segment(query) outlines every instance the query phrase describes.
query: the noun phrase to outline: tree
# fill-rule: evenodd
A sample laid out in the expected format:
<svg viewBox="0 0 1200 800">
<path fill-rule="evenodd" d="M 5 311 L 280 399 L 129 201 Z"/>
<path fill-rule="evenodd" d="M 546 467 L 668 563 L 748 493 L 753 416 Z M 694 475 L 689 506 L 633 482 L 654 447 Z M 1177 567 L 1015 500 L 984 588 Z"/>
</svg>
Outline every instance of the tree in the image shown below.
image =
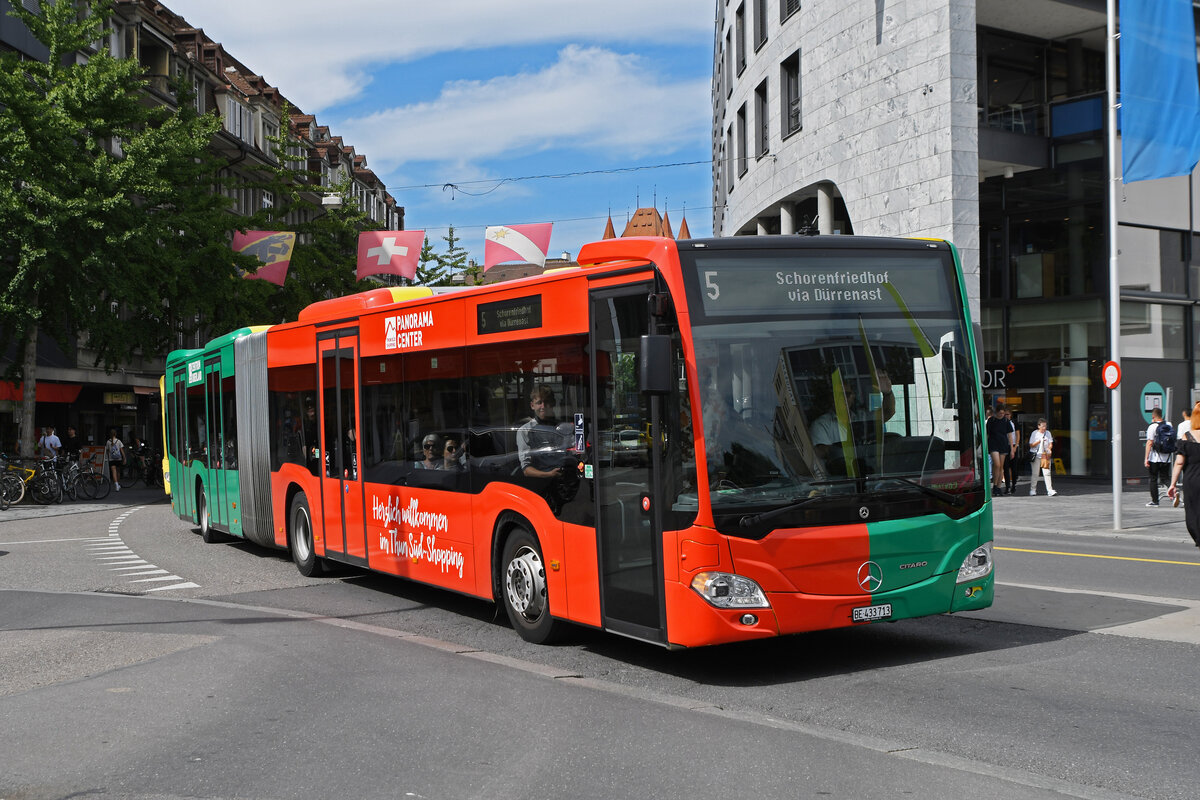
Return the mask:
<svg viewBox="0 0 1200 800">
<path fill-rule="evenodd" d="M 416 285 L 431 286 L 445 285 L 448 281 L 448 277 L 440 261 L 431 244 L 428 236 L 426 235 L 420 256 L 415 281 Z"/>
<path fill-rule="evenodd" d="M 457 273 L 466 273 L 468 268 L 467 259 L 468 251 L 459 246 L 460 238 L 456 236 L 454 227 L 450 225 L 447 235 L 443 239 L 447 244 L 446 251 L 437 257 L 439 265 L 448 274 L 447 283 Z"/>
<path fill-rule="evenodd" d="M 23 451 L 32 453 L 38 334 L 43 331 L 70 353 L 81 331 L 88 333 L 81 343 L 106 370 L 127 362 L 137 348 L 155 353 L 180 319 L 200 313 L 203 297 L 218 304 L 234 273 L 229 252 L 217 258 L 218 231 L 228 218 L 221 200 L 203 196 L 211 184 L 203 158 L 219 123 L 214 117 L 195 114 L 187 102 L 174 109 L 146 102 L 144 69 L 133 59 L 113 58 L 106 47 L 111 1 L 54 2 L 39 0 L 37 12 L 15 2 L 12 12 L 49 51 L 47 61 L 23 60 L 17 53 L 0 53 L 0 228 L 6 232 L 0 247 L 0 342 L 23 343 L 23 359 L 11 367 L 8 377 L 26 382 L 18 433 Z M 95 41 L 103 44 L 82 63 L 77 53 L 91 53 Z"/>
<path fill-rule="evenodd" d="M 295 231 L 298 235 L 283 287 L 262 281 L 243 281 L 239 299 L 213 329 L 224 331 L 251 324 L 273 323 L 296 319 L 302 309 L 313 302 L 375 288 L 378 283 L 357 280 L 357 246 L 359 232 L 381 227 L 364 213 L 352 195 L 352 181 L 348 178 L 335 186 L 321 188 L 318 174 L 306 170 L 307 156 L 293 156 L 288 153 L 289 135 L 286 122 L 290 116 L 290 107 L 286 102 L 281 109 L 282 125 L 278 136 L 269 138 L 274 161 L 266 164 L 245 166 L 247 176 L 233 181 L 233 189 L 251 188 L 270 195 L 272 202 L 238 223 L 238 230 Z M 340 198 L 336 205 L 319 207 L 305 197 L 315 191 Z M 288 221 L 297 218 L 305 220 L 298 223 Z"/>
</svg>

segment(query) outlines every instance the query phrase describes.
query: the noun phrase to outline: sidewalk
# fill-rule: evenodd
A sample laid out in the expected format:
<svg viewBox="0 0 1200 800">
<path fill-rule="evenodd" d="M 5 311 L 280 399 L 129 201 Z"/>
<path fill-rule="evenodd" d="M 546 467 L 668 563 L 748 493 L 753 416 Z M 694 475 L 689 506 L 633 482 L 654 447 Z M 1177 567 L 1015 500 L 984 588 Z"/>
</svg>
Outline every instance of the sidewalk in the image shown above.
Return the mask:
<svg viewBox="0 0 1200 800">
<path fill-rule="evenodd" d="M 157 503 L 170 503 L 170 498 L 161 487 L 150 488 L 140 483 L 136 488 L 125 487 L 119 492 L 113 491 L 102 500 L 89 500 L 82 498 L 76 501 L 65 500 L 61 504 L 39 505 L 27 497 L 20 503 L 0 512 L 0 525 L 7 521 L 57 517 L 76 514 L 119 509 Z"/>
<path fill-rule="evenodd" d="M 1017 495 L 994 496 L 993 501 L 993 519 L 995 528 L 1015 531 L 1144 537 L 1178 541 L 1195 546 L 1184 524 L 1184 507 L 1174 508 L 1164 493 L 1157 508 L 1148 508 L 1144 505 L 1151 499 L 1146 486 L 1126 488 L 1121 497 L 1122 529 L 1118 531 L 1113 530 L 1113 500 L 1111 483 L 1061 476 L 1054 478 L 1054 486 L 1058 493 L 1055 497 L 1046 497 L 1044 482 L 1038 481 L 1038 496 L 1029 496 L 1029 479 L 1025 475 L 1017 484 Z"/>
</svg>

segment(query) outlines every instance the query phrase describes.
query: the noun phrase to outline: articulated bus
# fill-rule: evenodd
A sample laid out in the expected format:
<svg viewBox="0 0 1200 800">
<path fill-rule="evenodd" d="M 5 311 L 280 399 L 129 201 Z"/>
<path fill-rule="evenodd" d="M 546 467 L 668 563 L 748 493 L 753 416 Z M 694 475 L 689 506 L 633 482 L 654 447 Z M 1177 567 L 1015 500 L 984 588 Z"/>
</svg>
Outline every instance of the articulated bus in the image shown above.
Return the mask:
<svg viewBox="0 0 1200 800">
<path fill-rule="evenodd" d="M 315 575 L 334 562 L 394 575 L 502 604 L 520 637 L 547 642 L 571 622 L 672 647 L 690 647 L 984 608 L 993 600 L 992 517 L 980 426 L 981 390 L 958 253 L 947 241 L 775 236 L 680 241 L 654 237 L 611 239 L 583 246 L 576 267 L 511 282 L 438 293 L 422 287 L 382 288 L 311 304 L 295 322 L 235 331 L 200 349 L 173 352 L 166 369 L 164 414 L 173 509 L 210 539 L 232 536 L 289 551 L 302 574 Z"/>
</svg>

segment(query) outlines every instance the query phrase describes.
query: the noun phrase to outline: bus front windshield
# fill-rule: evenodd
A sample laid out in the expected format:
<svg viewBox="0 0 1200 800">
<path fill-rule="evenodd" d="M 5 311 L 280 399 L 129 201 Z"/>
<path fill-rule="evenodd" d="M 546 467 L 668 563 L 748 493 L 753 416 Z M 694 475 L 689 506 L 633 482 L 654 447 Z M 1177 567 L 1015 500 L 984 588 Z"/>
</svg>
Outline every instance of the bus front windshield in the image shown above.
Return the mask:
<svg viewBox="0 0 1200 800">
<path fill-rule="evenodd" d="M 939 251 L 865 252 L 854 250 L 819 252 L 780 250 L 696 254 L 695 273 L 703 313 L 694 315 L 694 338 L 709 493 L 718 527 L 745 528 L 767 516 L 786 524 L 833 524 L 861 508 L 865 496 L 883 500 L 881 515 L 895 517 L 940 511 L 955 515 L 967 512 L 968 496 L 981 490 L 981 452 L 973 366 L 950 251 L 944 246 Z"/>
</svg>

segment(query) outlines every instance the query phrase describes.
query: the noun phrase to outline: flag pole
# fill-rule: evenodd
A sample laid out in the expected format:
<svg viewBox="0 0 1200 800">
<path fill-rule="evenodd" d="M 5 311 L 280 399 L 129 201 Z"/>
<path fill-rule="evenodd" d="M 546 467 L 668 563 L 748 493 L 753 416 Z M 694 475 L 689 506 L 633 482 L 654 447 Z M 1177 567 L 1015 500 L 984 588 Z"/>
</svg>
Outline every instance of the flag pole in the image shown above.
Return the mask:
<svg viewBox="0 0 1200 800">
<path fill-rule="evenodd" d="M 1107 116 L 1107 157 L 1109 169 L 1108 192 L 1109 304 L 1109 330 L 1110 348 L 1109 359 L 1119 365 L 1120 323 L 1120 291 L 1118 271 L 1117 222 L 1117 185 L 1121 178 L 1118 172 L 1116 140 L 1117 132 L 1117 0 L 1106 0 L 1107 10 L 1106 66 Z M 1113 523 L 1114 531 L 1122 528 L 1121 510 L 1122 480 L 1122 431 L 1120 389 L 1119 385 L 1110 390 L 1110 405 Z"/>
</svg>

